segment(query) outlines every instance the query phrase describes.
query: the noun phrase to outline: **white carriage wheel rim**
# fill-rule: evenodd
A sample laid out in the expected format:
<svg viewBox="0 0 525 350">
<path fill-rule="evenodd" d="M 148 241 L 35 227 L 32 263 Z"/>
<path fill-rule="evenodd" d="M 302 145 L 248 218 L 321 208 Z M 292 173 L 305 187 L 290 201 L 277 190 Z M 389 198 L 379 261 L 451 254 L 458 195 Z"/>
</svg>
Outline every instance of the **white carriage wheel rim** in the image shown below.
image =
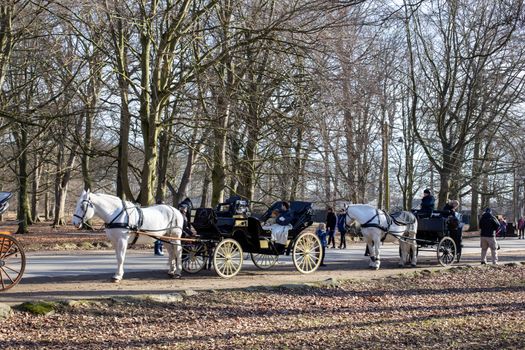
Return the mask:
<svg viewBox="0 0 525 350">
<path fill-rule="evenodd" d="M 293 256 L 292 256 L 294 264 L 297 270 L 302 273 L 305 274 L 311 273 L 317 270 L 321 263 L 322 255 L 321 243 L 318 237 L 311 233 L 303 233 L 297 240 L 294 245 L 293 250 Z"/>
<path fill-rule="evenodd" d="M 254 253 L 250 253 L 251 259 L 255 266 L 259 268 L 260 269 L 268 269 L 274 266 L 278 260 L 279 255 L 264 254 Z"/>
<path fill-rule="evenodd" d="M 188 256 L 187 258 L 183 260 L 183 271 L 190 273 L 196 273 L 200 271 L 205 267 L 206 261 L 206 257 L 202 254 L 198 254 L 201 250 L 205 253 L 205 248 L 202 244 L 196 245 L 191 244 L 192 248 L 190 249 L 185 248 L 186 252 L 187 252 Z"/>
<path fill-rule="evenodd" d="M 457 248 L 453 239 L 447 236 L 446 235 L 439 243 L 437 249 L 437 255 L 438 261 L 441 265 L 445 267 L 450 265 L 453 263 L 457 253 Z M 445 254 L 443 250 L 443 248 L 447 249 L 451 248 L 453 249 L 453 253 L 451 256 L 450 253 Z"/>
<path fill-rule="evenodd" d="M 214 266 L 215 270 L 220 277 L 226 278 L 230 278 L 234 276 L 241 270 L 243 261 L 243 256 L 242 249 L 238 242 L 232 239 L 225 239 L 220 242 L 215 249 L 213 258 Z"/>
</svg>

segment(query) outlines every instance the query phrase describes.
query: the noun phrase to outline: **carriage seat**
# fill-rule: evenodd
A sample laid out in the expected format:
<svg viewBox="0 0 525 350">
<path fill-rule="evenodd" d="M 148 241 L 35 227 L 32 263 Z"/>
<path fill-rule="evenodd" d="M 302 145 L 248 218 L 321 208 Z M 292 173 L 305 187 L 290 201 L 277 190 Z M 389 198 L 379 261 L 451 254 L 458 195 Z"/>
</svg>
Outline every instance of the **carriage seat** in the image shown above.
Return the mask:
<svg viewBox="0 0 525 350">
<path fill-rule="evenodd" d="M 194 220 L 191 224 L 195 229 L 199 236 L 210 237 L 216 237 L 220 235 L 221 231 L 218 226 L 218 221 L 215 213 L 212 208 L 197 208 L 195 213 Z"/>
</svg>

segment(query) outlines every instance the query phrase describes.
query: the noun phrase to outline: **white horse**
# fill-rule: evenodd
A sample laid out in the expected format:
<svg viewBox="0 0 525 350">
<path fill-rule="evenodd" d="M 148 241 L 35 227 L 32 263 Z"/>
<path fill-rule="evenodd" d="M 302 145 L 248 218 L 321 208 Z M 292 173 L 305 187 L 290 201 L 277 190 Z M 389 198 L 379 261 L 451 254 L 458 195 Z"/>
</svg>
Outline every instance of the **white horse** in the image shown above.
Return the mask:
<svg viewBox="0 0 525 350">
<path fill-rule="evenodd" d="M 414 268 L 417 262 L 417 246 L 415 241 L 417 230 L 417 221 L 415 216 L 410 212 L 402 212 L 402 218 L 395 219 L 383 211 L 375 208 L 369 205 L 360 204 L 346 206 L 346 225 L 350 226 L 354 220 L 360 224 L 363 238 L 367 245 L 370 256 L 370 260 L 369 267 L 379 269 L 380 265 L 380 247 L 383 242 L 394 242 L 398 241 L 400 245 L 400 257 L 399 266 L 403 267 L 408 260 Z"/>
<path fill-rule="evenodd" d="M 78 200 L 72 224 L 79 228 L 87 221 L 96 215 L 104 221 L 106 227 L 105 231 L 115 250 L 117 262 L 117 269 L 115 275 L 111 278 L 115 282 L 119 282 L 123 277 L 125 256 L 131 234 L 137 230 L 146 231 L 152 236 L 171 236 L 175 238 L 181 238 L 183 222 L 183 217 L 179 210 L 167 205 L 155 205 L 150 207 L 142 208 L 128 201 L 124 201 L 115 196 L 104 194 L 92 193 L 88 190 L 83 192 Z M 174 240 L 173 244 L 168 244 L 169 260 L 169 267 L 168 274 L 174 278 L 180 278 L 182 267 L 182 248 L 179 240 Z"/>
</svg>

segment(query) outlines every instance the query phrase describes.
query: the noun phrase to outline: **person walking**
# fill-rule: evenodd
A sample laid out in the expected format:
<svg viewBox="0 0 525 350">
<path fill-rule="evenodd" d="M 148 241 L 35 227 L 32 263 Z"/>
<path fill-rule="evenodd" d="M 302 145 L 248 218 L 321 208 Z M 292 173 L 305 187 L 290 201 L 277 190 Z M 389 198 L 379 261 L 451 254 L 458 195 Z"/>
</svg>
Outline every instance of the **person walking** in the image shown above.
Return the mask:
<svg viewBox="0 0 525 350">
<path fill-rule="evenodd" d="M 523 216 L 522 215 L 518 221 L 518 235 L 519 239 L 525 239 L 525 220 Z"/>
<path fill-rule="evenodd" d="M 339 249 L 346 249 L 346 237 L 345 239 L 346 231 L 346 213 L 344 209 L 341 209 L 341 210 L 337 217 L 337 228 L 340 234 L 340 240 Z"/>
<path fill-rule="evenodd" d="M 498 219 L 492 214 L 492 210 L 490 208 L 486 208 L 484 213 L 481 217 L 479 222 L 480 232 L 481 258 L 481 264 L 484 265 L 486 264 L 486 257 L 487 251 L 490 247 L 492 258 L 492 262 L 495 266 L 498 261 L 497 250 L 496 231 L 500 225 Z"/>
<path fill-rule="evenodd" d="M 326 227 L 328 239 L 327 247 L 328 245 L 329 247 L 331 243 L 332 244 L 332 248 L 336 249 L 335 242 L 335 229 L 337 221 L 336 215 L 331 207 L 327 207 Z"/>
<path fill-rule="evenodd" d="M 506 238 L 507 228 L 507 223 L 506 218 L 505 216 L 501 216 L 499 219 L 499 227 L 497 231 L 497 236 L 500 237 Z"/>
<path fill-rule="evenodd" d="M 463 244 L 462 243 L 462 233 L 463 225 L 460 219 L 461 215 L 458 213 L 459 201 L 455 200 L 450 200 L 443 209 L 444 212 L 448 211 L 448 216 L 446 221 L 450 236 L 454 241 L 456 245 L 456 262 L 459 262 L 461 257 Z"/>
</svg>

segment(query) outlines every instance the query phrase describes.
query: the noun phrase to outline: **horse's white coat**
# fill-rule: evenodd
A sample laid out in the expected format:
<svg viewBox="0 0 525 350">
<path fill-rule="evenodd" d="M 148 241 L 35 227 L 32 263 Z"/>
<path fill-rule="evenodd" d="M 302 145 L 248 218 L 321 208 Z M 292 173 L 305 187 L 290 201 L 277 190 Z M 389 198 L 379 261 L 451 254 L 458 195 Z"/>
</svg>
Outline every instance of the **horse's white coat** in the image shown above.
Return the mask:
<svg viewBox="0 0 525 350">
<path fill-rule="evenodd" d="M 134 204 L 111 195 L 92 193 L 88 191 L 83 191 L 77 203 L 73 223 L 76 227 L 80 228 L 83 223 L 95 216 L 103 220 L 105 224 L 114 223 L 126 223 L 131 226 L 139 224 L 139 212 Z M 139 230 L 148 231 L 154 235 L 180 238 L 182 234 L 183 217 L 179 210 L 167 205 L 162 204 L 149 207 L 141 208 L 143 215 L 143 223 Z M 130 235 L 130 230 L 127 228 L 106 228 L 105 232 L 114 247 L 117 261 L 117 270 L 112 280 L 119 281 L 123 278 L 124 270 L 124 261 Z M 182 249 L 180 240 L 174 240 L 173 244 L 168 244 L 168 250 L 169 254 L 168 263 L 169 267 L 168 274 L 172 276 L 180 276 L 182 269 Z M 126 210 L 122 211 L 124 205 L 126 206 Z"/>
<path fill-rule="evenodd" d="M 353 220 L 357 221 L 361 226 L 372 219 L 371 223 L 376 224 L 382 227 L 388 228 L 388 233 L 385 238 L 384 242 L 399 242 L 401 254 L 399 264 L 400 267 L 404 266 L 410 256 L 410 264 L 415 267 L 417 263 L 417 246 L 415 241 L 417 230 L 417 220 L 414 224 L 403 226 L 398 225 L 393 221 L 389 227 L 386 215 L 382 210 L 378 210 L 370 205 L 362 204 L 354 204 L 346 207 L 346 225 L 350 226 Z M 380 268 L 380 253 L 381 239 L 386 233 L 382 229 L 375 227 L 361 227 L 363 238 L 367 245 L 370 253 L 370 261 L 369 266 L 376 269 Z M 399 239 L 400 235 L 409 239 Z"/>
</svg>

